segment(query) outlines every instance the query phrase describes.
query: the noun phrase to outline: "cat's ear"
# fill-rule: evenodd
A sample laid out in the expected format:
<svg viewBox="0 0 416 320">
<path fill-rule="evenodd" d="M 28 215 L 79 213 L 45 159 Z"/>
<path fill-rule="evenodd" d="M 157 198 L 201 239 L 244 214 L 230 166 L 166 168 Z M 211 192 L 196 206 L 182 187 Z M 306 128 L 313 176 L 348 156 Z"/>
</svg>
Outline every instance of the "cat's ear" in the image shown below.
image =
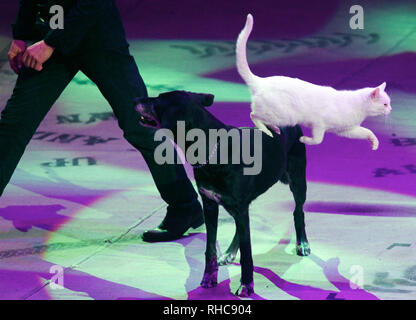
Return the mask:
<svg viewBox="0 0 416 320">
<path fill-rule="evenodd" d="M 375 100 L 379 98 L 380 96 L 380 87 L 375 88 L 373 91 L 372 91 L 370 96 L 372 100 Z"/>
<path fill-rule="evenodd" d="M 380 90 L 385 91 L 386 86 L 386 82 L 384 82 L 377 88 L 380 88 Z"/>
</svg>

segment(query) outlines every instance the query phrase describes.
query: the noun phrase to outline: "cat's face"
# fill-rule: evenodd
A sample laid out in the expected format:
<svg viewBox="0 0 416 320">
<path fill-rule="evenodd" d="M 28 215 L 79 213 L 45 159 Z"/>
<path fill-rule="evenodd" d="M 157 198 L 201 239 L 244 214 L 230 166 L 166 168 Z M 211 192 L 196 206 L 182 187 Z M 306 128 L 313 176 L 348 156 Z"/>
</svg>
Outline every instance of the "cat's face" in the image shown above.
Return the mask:
<svg viewBox="0 0 416 320">
<path fill-rule="evenodd" d="M 370 103 L 367 111 L 369 115 L 369 116 L 388 115 L 392 110 L 390 103 L 391 103 L 391 99 L 385 91 L 386 84 L 384 81 L 384 83 L 371 91 L 369 99 Z"/>
</svg>

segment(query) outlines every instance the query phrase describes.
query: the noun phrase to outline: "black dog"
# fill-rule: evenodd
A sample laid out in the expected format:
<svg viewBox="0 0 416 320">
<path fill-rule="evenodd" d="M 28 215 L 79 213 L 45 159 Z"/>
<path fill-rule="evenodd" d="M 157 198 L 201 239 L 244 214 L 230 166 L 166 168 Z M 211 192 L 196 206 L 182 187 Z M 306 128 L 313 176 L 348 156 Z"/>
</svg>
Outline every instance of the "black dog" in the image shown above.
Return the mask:
<svg viewBox="0 0 416 320">
<path fill-rule="evenodd" d="M 231 160 L 226 164 L 212 164 L 212 157 L 216 150 L 217 156 L 223 151 L 217 142 L 216 149 L 211 146 L 206 147 L 207 162 L 194 166 L 194 174 L 199 191 L 202 198 L 207 235 L 206 254 L 206 265 L 201 285 L 206 288 L 212 287 L 217 284 L 218 264 L 226 264 L 232 262 L 240 248 L 242 273 L 241 285 L 236 294 L 242 296 L 248 296 L 254 292 L 253 285 L 253 265 L 250 238 L 249 215 L 249 204 L 279 180 L 290 185 L 290 189 L 293 194 L 296 205 L 294 212 L 294 217 L 297 240 L 297 254 L 303 256 L 310 255 L 310 250 L 305 230 L 303 206 L 306 198 L 306 180 L 305 176 L 306 162 L 306 156 L 305 145 L 298 140 L 303 135 L 300 126 L 293 127 L 281 128 L 281 135 L 274 133 L 272 138 L 262 133 L 262 170 L 256 175 L 244 175 L 243 170 L 246 165 L 241 161 L 237 164 L 232 164 Z M 136 110 L 141 116 L 141 124 L 149 127 L 170 129 L 176 140 L 177 134 L 177 121 L 184 121 L 186 131 L 196 128 L 203 130 L 208 138 L 210 129 L 224 129 L 228 132 L 235 127 L 225 125 L 204 108 L 213 104 L 214 96 L 209 94 L 202 94 L 180 91 L 174 91 L 161 94 L 155 98 L 141 98 L 136 100 Z M 216 243 L 219 203 L 223 206 L 235 220 L 236 226 L 236 233 L 230 246 L 223 257 L 217 260 Z M 254 141 L 251 137 L 250 142 L 252 151 L 254 146 Z M 252 134 L 258 129 L 250 128 Z"/>
</svg>

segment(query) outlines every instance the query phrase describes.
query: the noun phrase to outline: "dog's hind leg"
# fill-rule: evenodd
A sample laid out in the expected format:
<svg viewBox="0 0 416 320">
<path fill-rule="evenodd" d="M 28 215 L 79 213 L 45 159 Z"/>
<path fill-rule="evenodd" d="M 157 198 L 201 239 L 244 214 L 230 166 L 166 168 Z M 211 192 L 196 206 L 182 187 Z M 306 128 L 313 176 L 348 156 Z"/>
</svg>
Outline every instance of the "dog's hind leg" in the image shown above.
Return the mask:
<svg viewBox="0 0 416 320">
<path fill-rule="evenodd" d="M 296 142 L 288 153 L 287 172 L 289 176 L 289 181 L 290 189 L 294 197 L 296 205 L 295 209 L 293 213 L 297 240 L 296 249 L 297 255 L 302 256 L 308 256 L 311 251 L 307 238 L 305 228 L 304 215 L 303 206 L 306 200 L 306 191 L 307 187 L 306 182 L 306 150 L 304 144 Z"/>
<path fill-rule="evenodd" d="M 201 282 L 201 287 L 208 288 L 215 287 L 217 284 L 218 271 L 217 256 L 216 244 L 217 238 L 218 214 L 219 210 L 218 203 L 210 199 L 205 195 L 201 193 L 203 203 L 203 207 L 206 229 L 207 236 L 205 258 L 205 268 L 203 278 Z"/>
<path fill-rule="evenodd" d="M 248 207 L 241 211 L 232 214 L 235 220 L 238 237 L 239 241 L 240 253 L 241 275 L 241 284 L 239 288 L 235 294 L 241 297 L 247 297 L 254 293 L 253 272 L 253 263 L 251 246 L 249 216 Z"/>
<path fill-rule="evenodd" d="M 237 230 L 236 232 L 231 243 L 226 251 L 218 260 L 218 265 L 222 266 L 230 264 L 235 260 L 237 253 L 239 249 L 239 240 Z"/>
</svg>

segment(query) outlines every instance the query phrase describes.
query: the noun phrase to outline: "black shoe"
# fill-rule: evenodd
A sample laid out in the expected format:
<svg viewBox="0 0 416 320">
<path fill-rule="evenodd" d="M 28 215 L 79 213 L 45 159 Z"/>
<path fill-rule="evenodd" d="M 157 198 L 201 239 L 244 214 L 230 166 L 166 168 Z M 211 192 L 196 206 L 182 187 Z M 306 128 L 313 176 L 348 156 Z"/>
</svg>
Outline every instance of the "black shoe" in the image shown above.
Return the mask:
<svg viewBox="0 0 416 320">
<path fill-rule="evenodd" d="M 172 208 L 168 207 L 167 213 L 163 221 L 157 228 L 144 232 L 142 236 L 143 241 L 150 242 L 163 242 L 176 240 L 181 238 L 185 232 L 187 232 L 189 228 L 195 229 L 199 227 L 204 223 L 204 219 L 202 209 L 199 203 L 190 205 Z"/>
</svg>

